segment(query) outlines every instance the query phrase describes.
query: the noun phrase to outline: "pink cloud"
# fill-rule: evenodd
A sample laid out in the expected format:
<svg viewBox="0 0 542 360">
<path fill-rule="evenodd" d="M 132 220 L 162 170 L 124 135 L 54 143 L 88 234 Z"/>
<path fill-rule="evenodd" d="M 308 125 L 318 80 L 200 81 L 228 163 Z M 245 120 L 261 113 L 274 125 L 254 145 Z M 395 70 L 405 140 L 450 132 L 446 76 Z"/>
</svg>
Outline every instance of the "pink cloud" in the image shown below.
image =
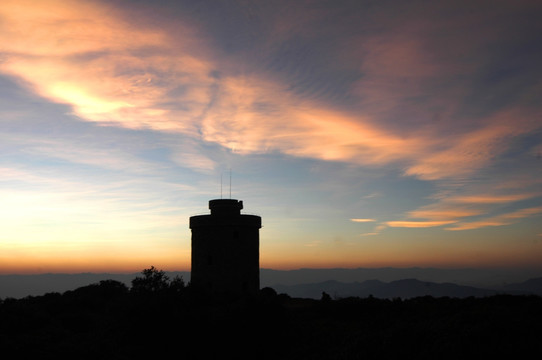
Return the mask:
<svg viewBox="0 0 542 360">
<path fill-rule="evenodd" d="M 361 164 L 381 164 L 396 161 L 419 151 L 419 143 L 388 132 L 373 125 L 361 115 L 356 116 L 325 108 L 318 104 L 304 100 L 289 93 L 284 85 L 261 77 L 234 77 L 221 79 L 221 91 L 202 123 L 202 131 L 205 140 L 219 143 L 237 152 L 245 153 L 277 151 L 296 156 L 350 162 Z M 259 111 L 260 106 L 268 107 L 266 111 Z"/>
<path fill-rule="evenodd" d="M 385 223 L 387 226 L 394 227 L 417 228 L 421 228 L 436 227 L 440 226 L 447 225 L 454 223 L 456 221 L 389 221 Z"/>
<path fill-rule="evenodd" d="M 461 222 L 456 224 L 452 227 L 445 229 L 447 230 L 454 231 L 469 230 L 476 229 L 493 226 L 500 226 L 509 225 L 514 223 L 521 219 L 536 216 L 542 213 L 542 207 L 534 207 L 532 208 L 528 208 L 522 209 L 512 212 L 503 214 L 482 220 L 473 222 Z"/>
<path fill-rule="evenodd" d="M 214 142 L 241 154 L 279 152 L 293 156 L 374 166 L 393 164 L 402 168 L 405 175 L 425 180 L 437 180 L 468 177 L 485 167 L 506 150 L 511 139 L 539 127 L 534 114 L 518 110 L 504 110 L 485 119 L 474 119 L 470 128 L 448 132 L 449 125 L 412 126 L 426 121 L 436 107 L 446 120 L 454 111 L 459 97 L 464 95 L 460 82 L 434 96 L 431 90 L 435 82 L 442 82 L 442 73 L 447 78 L 472 72 L 472 64 L 452 61 L 446 53 L 434 53 L 429 30 L 441 26 L 434 21 L 400 22 L 391 31 L 356 40 L 362 45 L 358 55 L 361 70 L 365 75 L 354 87 L 353 93 L 360 98 L 360 110 L 342 110 L 325 103 L 293 93 L 286 81 L 263 72 L 240 75 L 231 59 L 222 60 L 207 48 L 211 45 L 204 41 L 196 42 L 190 36 L 195 33 L 186 23 L 178 25 L 186 30 L 186 38 L 172 39 L 163 29 L 139 27 L 100 4 L 49 0 L 36 5 L 30 1 L 7 1 L 0 11 L 6 25 L 2 28 L 4 61 L 0 65 L 0 71 L 20 79 L 39 94 L 54 101 L 71 105 L 74 113 L 84 120 L 129 128 L 183 133 L 197 139 Z M 193 166 L 207 169 L 212 165 L 204 158 Z M 411 102 L 409 98 L 427 95 L 427 102 Z M 213 71 L 227 69 L 219 79 L 210 75 Z"/>
<path fill-rule="evenodd" d="M 521 194 L 511 194 L 507 195 L 497 194 L 485 194 L 465 196 L 459 196 L 446 199 L 448 202 L 474 204 L 494 204 L 507 203 L 514 202 L 527 199 L 532 198 L 537 196 L 537 194 L 531 193 L 525 193 Z"/>
<path fill-rule="evenodd" d="M 419 157 L 415 163 L 406 170 L 406 174 L 416 176 L 422 179 L 433 180 L 446 177 L 459 178 L 467 176 L 480 169 L 485 167 L 507 150 L 512 140 L 516 137 L 530 132 L 540 126 L 534 123 L 539 114 L 527 113 L 517 109 L 500 112 L 482 121 L 478 129 L 472 130 L 459 135 L 443 136 L 442 148 Z"/>
<path fill-rule="evenodd" d="M 0 50 L 4 55 L 4 60 L 0 65 L 0 71 L 20 79 L 39 94 L 54 101 L 71 105 L 75 114 L 86 120 L 132 128 L 149 128 L 158 130 L 192 132 L 194 123 L 191 118 L 202 112 L 209 99 L 208 89 L 213 80 L 209 77 L 210 65 L 203 59 L 188 55 L 187 45 L 177 40 L 173 48 L 166 33 L 152 29 L 139 28 L 117 17 L 103 5 L 76 1 L 56 1 L 52 0 L 36 2 L 23 0 L 4 3 L 0 10 L 5 25 L 2 29 L 3 40 Z M 185 88 L 181 99 L 176 99 L 170 95 L 171 91 L 182 86 Z M 163 102 L 182 102 L 182 106 L 174 108 L 164 107 Z"/>
<path fill-rule="evenodd" d="M 475 209 L 457 207 L 449 206 L 441 204 L 431 204 L 433 205 L 426 206 L 419 209 L 408 212 L 408 217 L 411 218 L 425 219 L 438 220 L 452 220 L 469 217 L 476 216 L 484 213 L 483 211 Z"/>
<path fill-rule="evenodd" d="M 433 203 L 408 212 L 406 219 L 416 221 L 424 220 L 435 221 L 448 221 L 454 226 L 445 229 L 448 230 L 463 230 L 480 228 L 490 226 L 502 226 L 512 224 L 518 219 L 535 215 L 539 213 L 541 208 L 533 208 L 523 209 L 495 216 L 488 216 L 488 214 L 497 212 L 505 206 L 510 206 L 524 200 L 534 199 L 540 195 L 540 193 L 532 192 L 519 192 L 515 189 L 516 193 L 503 193 L 498 189 L 487 184 L 484 186 L 485 191 L 476 195 L 472 195 L 477 189 L 471 185 L 463 187 L 461 190 L 456 190 L 454 194 L 441 193 L 434 196 L 437 201 Z M 462 194 L 463 191 L 467 191 L 471 194 Z M 473 218 L 478 220 L 473 221 L 468 221 Z"/>
</svg>

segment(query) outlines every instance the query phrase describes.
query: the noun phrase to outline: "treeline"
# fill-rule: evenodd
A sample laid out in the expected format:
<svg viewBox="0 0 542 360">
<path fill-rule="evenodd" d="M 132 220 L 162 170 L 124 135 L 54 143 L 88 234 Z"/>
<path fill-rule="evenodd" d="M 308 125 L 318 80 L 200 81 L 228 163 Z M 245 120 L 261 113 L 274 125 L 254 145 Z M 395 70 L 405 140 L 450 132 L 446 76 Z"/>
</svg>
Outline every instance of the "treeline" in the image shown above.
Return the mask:
<svg viewBox="0 0 542 360">
<path fill-rule="evenodd" d="M 133 280 L 130 288 L 118 281 L 107 280 L 62 293 L 50 293 L 42 296 L 0 300 L 0 346 L 3 354 L 11 354 L 20 358 L 125 359 L 163 356 L 188 359 L 195 358 L 205 359 L 243 357 L 258 359 L 328 359 L 442 358 L 505 356 L 542 356 L 542 298 L 535 296 L 520 296 L 500 295 L 483 298 L 468 298 L 464 299 L 423 297 L 405 300 L 398 299 L 356 298 L 334 299 L 324 293 L 321 300 L 291 298 L 270 288 L 262 289 L 258 297 L 252 299 L 208 298 L 199 293 L 180 278 L 169 279 L 164 272 L 151 267 Z"/>
</svg>

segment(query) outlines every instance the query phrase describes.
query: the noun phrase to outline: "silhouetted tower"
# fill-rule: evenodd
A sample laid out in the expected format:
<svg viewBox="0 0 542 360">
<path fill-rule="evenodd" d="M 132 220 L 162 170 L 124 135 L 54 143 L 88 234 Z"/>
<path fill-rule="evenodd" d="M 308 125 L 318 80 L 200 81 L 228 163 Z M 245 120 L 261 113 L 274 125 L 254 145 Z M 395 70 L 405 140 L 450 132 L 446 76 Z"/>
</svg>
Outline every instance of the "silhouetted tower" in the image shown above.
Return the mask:
<svg viewBox="0 0 542 360">
<path fill-rule="evenodd" d="M 192 232 L 192 250 L 191 285 L 210 294 L 220 294 L 236 296 L 247 296 L 256 295 L 259 290 L 259 230 L 261 226 L 261 217 L 254 215 L 241 214 L 244 202 L 233 199 L 216 199 L 209 201 L 210 214 L 190 217 L 190 228 Z"/>
</svg>

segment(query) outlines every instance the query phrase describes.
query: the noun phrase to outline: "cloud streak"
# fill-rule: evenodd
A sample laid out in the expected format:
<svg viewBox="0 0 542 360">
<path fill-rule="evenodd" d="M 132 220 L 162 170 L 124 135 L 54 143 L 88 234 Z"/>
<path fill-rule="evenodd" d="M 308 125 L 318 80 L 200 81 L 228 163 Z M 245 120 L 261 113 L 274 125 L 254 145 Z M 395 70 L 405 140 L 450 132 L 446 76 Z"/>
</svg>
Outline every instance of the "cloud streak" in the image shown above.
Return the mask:
<svg viewBox="0 0 542 360">
<path fill-rule="evenodd" d="M 503 226 L 512 224 L 516 222 L 521 219 L 527 218 L 540 215 L 542 212 L 542 207 L 535 207 L 531 208 L 526 208 L 492 217 L 484 219 L 479 221 L 469 222 L 461 222 L 451 227 L 445 229 L 447 230 L 454 231 L 472 230 L 486 227 Z"/>
<path fill-rule="evenodd" d="M 385 223 L 385 224 L 390 227 L 394 227 L 415 228 L 423 228 L 436 227 L 440 226 L 447 225 L 454 223 L 456 221 L 389 221 Z"/>
<path fill-rule="evenodd" d="M 438 202 L 424 206 L 415 210 L 409 211 L 407 215 L 409 219 L 422 219 L 431 220 L 428 222 L 421 222 L 421 224 L 441 223 L 444 225 L 449 224 L 454 226 L 445 228 L 445 230 L 468 230 L 488 227 L 509 225 L 514 223 L 521 219 L 539 215 L 540 211 L 540 207 L 525 208 L 512 212 L 505 213 L 491 217 L 490 214 L 500 211 L 523 201 L 531 201 L 540 196 L 540 193 L 518 193 L 514 194 L 490 193 L 485 192 L 477 195 L 462 195 L 444 196 Z M 396 222 L 388 222 L 388 226 L 393 226 L 404 222 L 398 221 Z M 406 221 L 405 224 L 410 224 L 410 221 Z"/>
</svg>

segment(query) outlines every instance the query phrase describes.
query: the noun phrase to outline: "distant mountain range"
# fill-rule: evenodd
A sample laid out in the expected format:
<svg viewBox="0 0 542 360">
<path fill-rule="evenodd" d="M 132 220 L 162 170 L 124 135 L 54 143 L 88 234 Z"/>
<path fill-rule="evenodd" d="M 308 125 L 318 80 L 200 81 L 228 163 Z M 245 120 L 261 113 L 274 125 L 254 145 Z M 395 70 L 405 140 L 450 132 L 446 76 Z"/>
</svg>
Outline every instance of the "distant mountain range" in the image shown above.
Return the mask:
<svg viewBox="0 0 542 360">
<path fill-rule="evenodd" d="M 363 297 L 373 296 L 377 298 L 410 298 L 423 296 L 460 298 L 471 297 L 482 297 L 500 294 L 506 294 L 519 295 L 532 294 L 542 296 L 542 278 L 537 278 L 521 283 L 508 285 L 499 289 L 488 289 L 465 286 L 449 283 L 439 283 L 422 281 L 415 279 L 406 279 L 393 281 L 388 283 L 377 280 L 369 280 L 362 282 L 345 283 L 333 280 L 317 283 L 290 285 L 277 285 L 271 287 L 279 293 L 285 293 L 292 297 L 320 299 L 324 292 L 334 298 L 357 297 Z"/>
<path fill-rule="evenodd" d="M 421 281 L 441 283 L 451 283 L 468 286 L 486 288 L 500 288 L 509 284 L 520 283 L 529 279 L 542 277 L 542 267 L 533 269 L 507 268 L 463 268 L 453 269 L 412 267 L 408 268 L 394 268 L 390 267 L 380 268 L 354 268 L 308 269 L 286 270 L 260 269 L 260 277 L 262 286 L 272 286 L 277 284 L 292 285 L 315 283 L 331 280 L 348 283 L 355 282 L 360 282 L 377 279 L 383 282 L 389 282 L 406 279 L 417 279 Z"/>
<path fill-rule="evenodd" d="M 17 298 L 21 298 L 29 295 L 34 296 L 42 295 L 49 292 L 57 292 L 61 293 L 104 280 L 110 279 L 122 282 L 129 286 L 131 285 L 131 280 L 140 274 L 120 274 L 98 273 L 79 273 L 77 274 L 46 274 L 24 275 L 0 275 L 0 300 L 8 297 Z"/>
<path fill-rule="evenodd" d="M 372 296 L 380 298 L 408 298 L 427 295 L 440 298 L 444 296 L 462 298 L 471 296 L 480 297 L 498 294 L 533 294 L 542 296 L 542 278 L 540 269 L 529 270 L 521 269 L 454 269 L 420 268 L 413 268 L 366 268 L 346 269 L 342 268 L 332 269 L 304 269 L 285 271 L 265 269 L 261 269 L 261 280 L 262 286 L 269 286 L 279 293 L 284 293 L 293 297 L 312 298 L 320 299 L 324 291 L 333 298 L 342 298 L 352 296 L 363 297 Z"/>
<path fill-rule="evenodd" d="M 512 294 L 536 294 L 542 296 L 542 279 L 540 270 L 480 269 L 393 268 L 369 268 L 339 269 L 311 269 L 283 270 L 261 269 L 260 274 L 261 287 L 270 287 L 279 293 L 284 293 L 294 297 L 313 298 L 320 299 L 323 291 L 335 298 L 342 298 L 351 296 L 366 297 L 370 295 L 380 298 L 406 298 L 429 295 L 435 297 L 447 296 L 460 298 L 471 296 L 479 297 L 505 293 Z M 120 281 L 130 286 L 132 281 L 139 273 L 125 274 L 103 273 L 82 273 L 72 274 L 4 275 L 0 275 L 0 299 L 42 295 L 48 292 L 63 292 L 108 279 Z M 190 272 L 166 272 L 169 277 L 182 276 L 186 283 L 190 281 Z"/>
</svg>

